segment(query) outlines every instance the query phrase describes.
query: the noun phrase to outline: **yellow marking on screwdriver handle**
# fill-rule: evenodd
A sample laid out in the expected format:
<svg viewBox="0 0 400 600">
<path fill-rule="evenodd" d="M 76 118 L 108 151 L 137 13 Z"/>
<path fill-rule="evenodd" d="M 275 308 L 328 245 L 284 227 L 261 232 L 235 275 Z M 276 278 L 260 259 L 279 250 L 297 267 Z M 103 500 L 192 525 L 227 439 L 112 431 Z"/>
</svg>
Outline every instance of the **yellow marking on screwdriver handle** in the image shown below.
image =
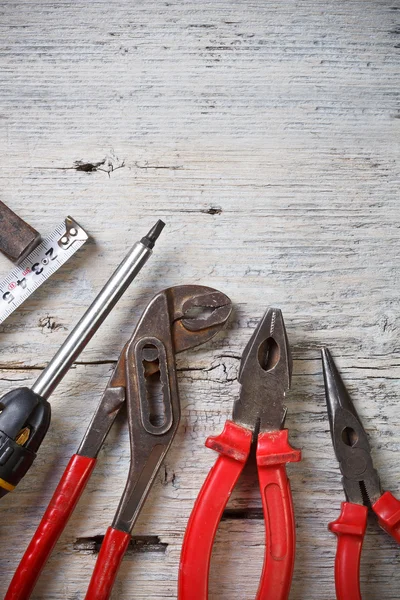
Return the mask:
<svg viewBox="0 0 400 600">
<path fill-rule="evenodd" d="M 0 478 L 0 487 L 7 490 L 7 491 L 12 492 L 15 488 L 16 486 L 11 484 L 4 480 L 5 479 Z"/>
<path fill-rule="evenodd" d="M 24 428 L 20 430 L 20 431 L 15 439 L 15 441 L 18 445 L 23 446 L 29 438 L 30 434 L 30 430 L 29 427 L 24 427 Z"/>
</svg>

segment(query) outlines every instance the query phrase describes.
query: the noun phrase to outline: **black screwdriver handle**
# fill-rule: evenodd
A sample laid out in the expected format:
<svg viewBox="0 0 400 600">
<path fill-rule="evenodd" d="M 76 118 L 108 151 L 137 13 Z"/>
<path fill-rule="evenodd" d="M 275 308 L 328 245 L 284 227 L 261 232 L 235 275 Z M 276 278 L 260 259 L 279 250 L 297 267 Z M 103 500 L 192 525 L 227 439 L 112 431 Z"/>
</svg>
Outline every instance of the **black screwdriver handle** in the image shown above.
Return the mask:
<svg viewBox="0 0 400 600">
<path fill-rule="evenodd" d="M 51 414 L 50 404 L 26 386 L 9 392 L 0 399 L 0 498 L 13 490 L 29 469 L 36 457 L 36 453 L 49 427 Z"/>
</svg>

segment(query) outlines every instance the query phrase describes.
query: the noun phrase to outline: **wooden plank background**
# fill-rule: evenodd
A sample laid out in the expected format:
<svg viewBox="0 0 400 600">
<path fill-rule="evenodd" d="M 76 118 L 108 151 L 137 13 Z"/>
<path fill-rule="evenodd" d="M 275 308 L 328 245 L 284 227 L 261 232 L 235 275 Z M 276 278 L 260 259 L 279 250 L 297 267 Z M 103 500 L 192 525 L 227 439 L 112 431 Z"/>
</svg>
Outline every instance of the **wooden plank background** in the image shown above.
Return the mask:
<svg viewBox="0 0 400 600">
<path fill-rule="evenodd" d="M 15 492 L 1 501 L 0 552 L 0 589 L 3 593 L 65 466 L 83 434 L 120 351 L 148 300 L 160 289 L 181 283 L 200 283 L 221 289 L 231 297 L 236 308 L 228 329 L 211 343 L 178 359 L 182 414 L 181 428 L 134 530 L 137 550 L 125 558 L 113 592 L 113 600 L 176 598 L 177 568 L 184 529 L 196 495 L 215 456 L 203 447 L 206 436 L 220 431 L 238 392 L 237 373 L 240 355 L 257 322 L 269 304 L 283 309 L 295 361 L 287 421 L 293 444 L 303 448 L 303 462 L 289 467 L 297 521 L 297 557 L 290 600 L 334 598 L 333 567 L 336 542 L 326 525 L 337 516 L 344 495 L 328 432 L 319 351 L 320 345 L 329 344 L 366 426 L 384 487 L 400 495 L 399 326 L 399 93 L 400 5 L 397 0 L 301 1 L 223 0 L 191 2 L 187 0 L 6 1 L 0 2 L 0 198 L 43 233 L 50 232 L 67 213 L 75 217 L 93 237 L 78 254 L 1 326 L 0 393 L 33 382 L 132 243 L 160 217 L 168 224 L 151 261 L 118 305 L 52 397 L 53 421 L 34 467 Z M 37 586 L 33 599 L 82 600 L 95 560 L 92 538 L 103 534 L 110 523 L 123 487 L 129 461 L 127 432 L 122 418 L 107 440 L 91 482 Z M 263 525 L 254 469 L 248 469 L 233 497 L 215 543 L 209 593 L 213 600 L 254 598 L 263 556 Z M 361 573 L 364 599 L 400 599 L 399 548 L 371 520 L 365 543 Z M 0 256 L 1 273 L 7 274 L 11 264 Z"/>
</svg>

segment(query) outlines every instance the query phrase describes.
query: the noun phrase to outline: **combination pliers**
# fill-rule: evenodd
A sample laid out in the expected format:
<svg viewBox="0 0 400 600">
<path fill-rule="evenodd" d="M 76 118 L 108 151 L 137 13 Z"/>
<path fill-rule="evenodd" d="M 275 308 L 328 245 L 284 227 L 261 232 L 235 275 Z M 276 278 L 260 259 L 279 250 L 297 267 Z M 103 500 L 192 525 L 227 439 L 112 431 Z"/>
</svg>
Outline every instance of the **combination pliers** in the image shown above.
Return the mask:
<svg viewBox="0 0 400 600">
<path fill-rule="evenodd" d="M 300 461 L 301 451 L 291 447 L 288 440 L 288 430 L 283 428 L 286 414 L 284 399 L 291 382 L 292 366 L 291 354 L 281 311 L 275 308 L 269 308 L 255 330 L 242 355 L 238 379 L 241 385 L 240 395 L 234 403 L 232 419 L 227 421 L 221 435 L 207 438 L 206 446 L 220 454 L 205 481 L 196 501 L 187 526 L 181 556 L 178 590 L 178 600 L 207 600 L 210 558 L 217 528 L 227 502 L 254 445 L 265 524 L 265 551 L 264 564 L 256 600 L 287 600 L 290 590 L 295 556 L 295 523 L 290 485 L 286 472 L 286 463 Z"/>
</svg>

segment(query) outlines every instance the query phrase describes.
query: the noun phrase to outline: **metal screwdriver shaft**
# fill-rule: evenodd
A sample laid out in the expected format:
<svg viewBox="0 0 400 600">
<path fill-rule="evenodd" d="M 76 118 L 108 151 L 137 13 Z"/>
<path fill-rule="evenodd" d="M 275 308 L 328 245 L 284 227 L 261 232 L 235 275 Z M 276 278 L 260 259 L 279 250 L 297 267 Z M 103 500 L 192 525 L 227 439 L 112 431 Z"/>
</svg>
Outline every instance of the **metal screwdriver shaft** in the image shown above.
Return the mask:
<svg viewBox="0 0 400 600">
<path fill-rule="evenodd" d="M 72 364 L 151 255 L 154 245 L 164 226 L 163 221 L 158 221 L 144 237 L 134 245 L 50 362 L 31 388 L 23 387 L 10 391 L 0 399 L 1 408 L 0 415 L 0 498 L 12 491 L 27 472 L 35 459 L 38 450 L 50 425 L 51 409 L 48 398 L 60 382 Z"/>
<path fill-rule="evenodd" d="M 152 249 L 165 224 L 160 219 L 152 228 L 147 235 L 134 245 L 95 299 L 91 305 L 33 385 L 31 390 L 46 400 L 51 394 L 104 320 L 152 254 Z"/>
</svg>

